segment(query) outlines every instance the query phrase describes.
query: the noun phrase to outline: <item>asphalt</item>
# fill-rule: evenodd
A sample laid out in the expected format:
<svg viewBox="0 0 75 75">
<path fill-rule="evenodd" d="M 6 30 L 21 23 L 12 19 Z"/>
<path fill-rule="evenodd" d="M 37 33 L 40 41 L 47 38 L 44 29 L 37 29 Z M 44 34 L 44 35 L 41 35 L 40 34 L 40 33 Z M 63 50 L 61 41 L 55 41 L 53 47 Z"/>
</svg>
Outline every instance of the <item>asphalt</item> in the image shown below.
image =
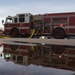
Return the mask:
<svg viewBox="0 0 75 75">
<path fill-rule="evenodd" d="M 19 43 L 23 43 L 21 42 L 25 43 L 23 42 L 27 43 L 25 42 L 32 43 L 42 43 L 49 44 L 62 45 L 66 45 L 75 46 L 75 39 L 52 39 L 54 38 L 49 39 L 45 39 L 39 38 L 41 39 L 33 38 L 0 38 L 0 42 L 3 43 L 7 43 L 11 41 L 15 41 Z"/>
</svg>

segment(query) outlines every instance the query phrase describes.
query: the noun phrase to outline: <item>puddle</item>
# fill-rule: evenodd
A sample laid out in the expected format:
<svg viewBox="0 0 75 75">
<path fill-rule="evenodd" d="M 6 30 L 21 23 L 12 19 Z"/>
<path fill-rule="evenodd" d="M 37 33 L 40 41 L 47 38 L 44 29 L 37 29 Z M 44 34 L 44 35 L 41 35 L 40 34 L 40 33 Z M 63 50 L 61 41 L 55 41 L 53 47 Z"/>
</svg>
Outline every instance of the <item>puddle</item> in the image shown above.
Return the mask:
<svg viewBox="0 0 75 75">
<path fill-rule="evenodd" d="M 0 75 L 74 75 L 75 73 L 75 46 L 70 46 L 60 45 L 56 45 L 42 44 L 24 43 L 18 43 L 17 41 L 16 45 L 14 41 L 13 43 L 11 42 L 7 44 L 6 43 L 2 46 L 0 48 L 1 51 L 0 52 L 1 55 L 0 60 Z"/>
</svg>

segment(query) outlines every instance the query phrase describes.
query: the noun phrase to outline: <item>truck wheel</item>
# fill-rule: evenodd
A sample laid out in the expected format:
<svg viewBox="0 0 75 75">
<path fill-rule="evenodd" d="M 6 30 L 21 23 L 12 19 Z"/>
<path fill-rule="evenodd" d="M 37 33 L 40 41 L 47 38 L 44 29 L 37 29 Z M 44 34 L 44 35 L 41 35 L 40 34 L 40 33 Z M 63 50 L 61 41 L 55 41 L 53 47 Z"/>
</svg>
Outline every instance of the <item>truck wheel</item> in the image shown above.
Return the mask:
<svg viewBox="0 0 75 75">
<path fill-rule="evenodd" d="M 10 45 L 10 49 L 13 50 L 17 50 L 19 47 L 19 45 Z"/>
<path fill-rule="evenodd" d="M 58 55 L 63 53 L 65 50 L 65 46 L 58 45 L 54 45 L 50 48 L 52 48 L 53 53 L 58 54 Z"/>
<path fill-rule="evenodd" d="M 61 39 L 65 38 L 65 31 L 63 29 L 59 28 L 58 28 L 54 30 L 53 33 L 54 38 Z"/>
<path fill-rule="evenodd" d="M 17 29 L 12 29 L 11 32 L 11 36 L 14 37 L 19 37 L 20 33 L 19 35 L 19 30 Z"/>
</svg>

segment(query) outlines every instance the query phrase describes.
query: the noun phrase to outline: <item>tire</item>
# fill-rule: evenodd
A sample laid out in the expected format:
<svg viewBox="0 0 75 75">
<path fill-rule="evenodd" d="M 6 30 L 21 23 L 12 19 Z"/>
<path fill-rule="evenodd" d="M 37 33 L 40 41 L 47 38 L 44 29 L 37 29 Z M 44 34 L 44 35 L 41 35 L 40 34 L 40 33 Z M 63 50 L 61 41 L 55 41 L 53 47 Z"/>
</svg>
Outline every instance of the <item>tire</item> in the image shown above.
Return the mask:
<svg viewBox="0 0 75 75">
<path fill-rule="evenodd" d="M 50 48 L 52 48 L 53 53 L 58 54 L 56 55 L 63 54 L 65 50 L 65 46 L 59 45 L 54 45 Z"/>
<path fill-rule="evenodd" d="M 19 37 L 20 33 L 19 35 L 19 30 L 17 29 L 12 29 L 11 32 L 11 36 L 14 37 Z"/>
<path fill-rule="evenodd" d="M 65 37 L 65 32 L 62 28 L 58 28 L 54 30 L 53 33 L 53 37 L 59 39 L 64 39 Z"/>
<path fill-rule="evenodd" d="M 13 50 L 17 50 L 19 47 L 19 45 L 10 45 L 10 49 Z"/>
</svg>

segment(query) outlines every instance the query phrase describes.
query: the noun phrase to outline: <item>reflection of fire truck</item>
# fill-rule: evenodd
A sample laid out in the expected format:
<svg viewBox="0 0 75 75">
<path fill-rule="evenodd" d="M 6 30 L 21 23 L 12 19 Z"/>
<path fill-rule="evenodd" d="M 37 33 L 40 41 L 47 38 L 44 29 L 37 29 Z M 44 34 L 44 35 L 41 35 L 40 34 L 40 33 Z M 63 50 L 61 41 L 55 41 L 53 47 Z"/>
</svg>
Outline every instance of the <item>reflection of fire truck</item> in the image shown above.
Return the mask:
<svg viewBox="0 0 75 75">
<path fill-rule="evenodd" d="M 22 14 L 18 14 L 15 16 L 10 16 L 6 17 L 6 20 L 4 26 L 4 32 L 5 34 L 9 34 L 13 37 L 19 37 L 21 35 L 29 36 L 34 34 L 34 35 L 38 36 L 42 35 L 49 36 L 51 35 L 55 37 L 56 38 L 64 38 L 68 35 L 75 35 L 75 12 L 71 12 L 67 13 L 59 13 L 47 14 L 39 15 L 41 14 L 35 15 L 33 15 L 29 13 Z"/>
<path fill-rule="evenodd" d="M 6 60 L 12 61 L 17 64 L 21 64 L 26 65 L 32 64 L 41 65 L 47 67 L 52 67 L 66 69 L 71 70 L 75 70 L 75 47 L 71 46 L 70 47 L 66 46 L 61 46 L 59 45 L 55 46 L 57 45 L 52 46 L 54 45 L 46 45 L 42 46 L 38 45 L 34 47 L 34 51 L 33 52 L 32 48 L 27 46 L 28 47 L 24 46 L 16 46 L 16 49 L 15 46 L 4 45 L 4 49 L 3 52 Z M 9 55 L 8 57 L 6 56 Z"/>
</svg>

